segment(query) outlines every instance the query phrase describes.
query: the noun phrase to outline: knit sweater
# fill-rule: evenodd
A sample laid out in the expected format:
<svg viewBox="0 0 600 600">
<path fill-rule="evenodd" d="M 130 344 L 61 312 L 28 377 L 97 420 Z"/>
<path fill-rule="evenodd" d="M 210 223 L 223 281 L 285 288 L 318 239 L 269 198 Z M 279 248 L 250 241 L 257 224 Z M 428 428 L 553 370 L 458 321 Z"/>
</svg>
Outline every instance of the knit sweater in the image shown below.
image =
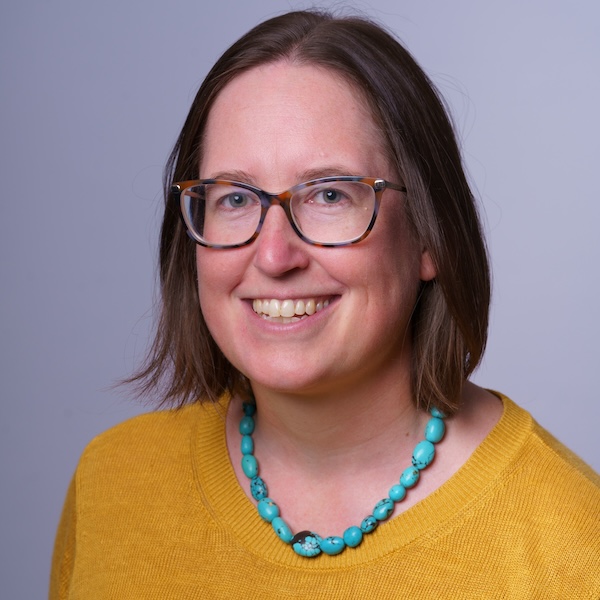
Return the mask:
<svg viewBox="0 0 600 600">
<path fill-rule="evenodd" d="M 239 485 L 228 458 L 224 427 L 227 399 L 216 405 L 194 404 L 183 409 L 141 415 L 95 438 L 85 450 L 71 485 L 58 532 L 52 568 L 50 599 L 133 599 L 334 599 L 452 599 L 491 598 L 600 599 L 600 478 L 511 401 L 503 396 L 504 412 L 500 421 L 457 473 L 425 499 L 379 527 L 356 548 L 335 556 L 301 557 L 276 537 L 270 525 L 261 519 Z"/>
</svg>

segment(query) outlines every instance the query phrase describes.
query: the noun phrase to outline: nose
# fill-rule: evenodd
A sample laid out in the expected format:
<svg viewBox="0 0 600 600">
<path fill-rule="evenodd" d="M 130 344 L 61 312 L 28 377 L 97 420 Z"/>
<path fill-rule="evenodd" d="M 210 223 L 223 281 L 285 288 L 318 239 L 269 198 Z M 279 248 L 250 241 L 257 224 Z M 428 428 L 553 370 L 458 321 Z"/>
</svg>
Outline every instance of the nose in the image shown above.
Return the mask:
<svg viewBox="0 0 600 600">
<path fill-rule="evenodd" d="M 296 269 L 303 269 L 308 266 L 309 258 L 309 245 L 302 241 L 293 229 L 283 208 L 276 205 L 269 208 L 259 234 L 253 245 L 255 250 L 254 263 L 259 270 L 271 277 L 280 277 Z"/>
</svg>

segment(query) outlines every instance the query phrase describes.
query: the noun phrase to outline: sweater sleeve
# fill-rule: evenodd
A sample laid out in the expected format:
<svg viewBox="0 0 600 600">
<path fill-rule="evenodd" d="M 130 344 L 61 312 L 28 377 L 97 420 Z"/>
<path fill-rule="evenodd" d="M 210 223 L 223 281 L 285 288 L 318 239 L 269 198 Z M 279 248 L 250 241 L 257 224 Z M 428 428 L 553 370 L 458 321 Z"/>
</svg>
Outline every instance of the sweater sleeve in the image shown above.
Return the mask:
<svg viewBox="0 0 600 600">
<path fill-rule="evenodd" d="M 74 477 L 69 486 L 57 532 L 51 566 L 49 593 L 49 600 L 64 600 L 68 598 L 74 562 L 75 552 L 76 512 L 76 486 Z"/>
</svg>

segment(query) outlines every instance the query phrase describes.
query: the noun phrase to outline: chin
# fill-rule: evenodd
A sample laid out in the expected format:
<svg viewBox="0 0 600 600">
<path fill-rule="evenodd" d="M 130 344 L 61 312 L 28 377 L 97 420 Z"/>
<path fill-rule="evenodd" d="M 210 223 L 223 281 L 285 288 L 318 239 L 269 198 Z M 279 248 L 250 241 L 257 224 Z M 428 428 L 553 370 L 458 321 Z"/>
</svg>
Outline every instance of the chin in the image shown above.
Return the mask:
<svg viewBox="0 0 600 600">
<path fill-rule="evenodd" d="M 300 369 L 297 363 L 283 368 L 272 365 L 267 369 L 263 366 L 258 368 L 248 369 L 240 369 L 253 385 L 273 392 L 289 394 L 308 394 L 317 393 L 332 387 L 332 383 L 335 379 L 330 373 L 326 373 L 322 371 L 316 372 L 311 371 L 305 367 Z"/>
</svg>

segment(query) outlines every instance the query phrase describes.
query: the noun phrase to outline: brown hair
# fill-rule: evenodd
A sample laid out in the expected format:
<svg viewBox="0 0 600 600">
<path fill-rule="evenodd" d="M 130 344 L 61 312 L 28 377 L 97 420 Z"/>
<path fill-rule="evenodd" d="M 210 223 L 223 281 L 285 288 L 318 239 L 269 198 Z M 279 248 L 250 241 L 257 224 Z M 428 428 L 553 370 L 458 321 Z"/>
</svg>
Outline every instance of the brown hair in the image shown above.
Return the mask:
<svg viewBox="0 0 600 600">
<path fill-rule="evenodd" d="M 429 251 L 438 272 L 435 280 L 423 283 L 412 323 L 413 347 L 412 385 L 415 401 L 422 407 L 435 406 L 450 413 L 458 408 L 463 383 L 481 359 L 486 344 L 490 293 L 490 280 L 486 249 L 473 197 L 467 182 L 452 125 L 437 90 L 407 51 L 392 36 L 376 24 L 359 17 L 338 18 L 323 12 L 299 11 L 272 18 L 248 32 L 221 56 L 202 83 L 164 171 L 165 209 L 160 241 L 160 278 L 162 305 L 156 336 L 144 367 L 128 381 L 136 383 L 140 394 L 159 390 L 162 403 L 181 404 L 191 400 L 214 400 L 227 390 L 235 392 L 244 379 L 225 357 L 208 332 L 198 302 L 194 242 L 187 237 L 177 206 L 168 193 L 172 182 L 197 178 L 202 151 L 202 141 L 208 115 L 218 93 L 235 77 L 251 68 L 284 59 L 333 70 L 362 91 L 382 132 L 382 143 L 408 191 L 406 206 L 407 215 L 421 246 Z"/>
</svg>

